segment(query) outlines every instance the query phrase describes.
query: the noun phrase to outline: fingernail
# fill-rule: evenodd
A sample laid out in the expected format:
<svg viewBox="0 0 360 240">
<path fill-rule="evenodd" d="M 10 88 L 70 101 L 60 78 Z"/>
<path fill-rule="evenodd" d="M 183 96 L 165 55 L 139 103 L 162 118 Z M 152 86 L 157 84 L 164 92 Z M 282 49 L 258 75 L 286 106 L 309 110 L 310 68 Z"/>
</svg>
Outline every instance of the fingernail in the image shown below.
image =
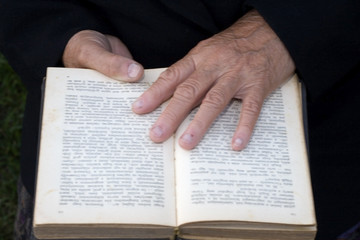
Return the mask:
<svg viewBox="0 0 360 240">
<path fill-rule="evenodd" d="M 133 109 L 138 110 L 142 109 L 143 105 L 143 100 L 139 99 L 137 99 L 132 105 L 132 107 Z"/>
<path fill-rule="evenodd" d="M 134 78 L 138 75 L 141 68 L 138 64 L 134 63 L 133 63 L 129 65 L 128 70 L 128 75 L 130 78 Z"/>
<path fill-rule="evenodd" d="M 192 143 L 194 139 L 194 135 L 192 134 L 186 133 L 188 134 L 184 134 L 181 138 L 181 142 L 182 141 L 187 144 L 191 144 Z"/>
<path fill-rule="evenodd" d="M 233 142 L 233 147 L 234 149 L 238 149 L 241 148 L 243 141 L 242 139 L 238 138 Z"/>
<path fill-rule="evenodd" d="M 158 138 L 160 138 L 163 134 L 164 133 L 163 129 L 159 126 L 156 126 L 152 128 L 151 131 L 154 136 Z"/>
</svg>

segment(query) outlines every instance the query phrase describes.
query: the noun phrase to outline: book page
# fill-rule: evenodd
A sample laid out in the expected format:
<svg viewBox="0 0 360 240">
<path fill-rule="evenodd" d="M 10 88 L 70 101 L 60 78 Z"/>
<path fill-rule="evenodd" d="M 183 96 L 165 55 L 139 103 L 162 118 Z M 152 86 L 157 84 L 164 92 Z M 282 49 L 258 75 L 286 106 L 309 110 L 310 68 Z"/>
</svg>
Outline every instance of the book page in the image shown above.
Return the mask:
<svg viewBox="0 0 360 240">
<path fill-rule="evenodd" d="M 213 124 L 211 128 L 197 147 L 189 152 L 176 145 L 176 169 L 178 224 L 188 223 L 186 222 L 211 220 L 216 221 L 232 221 L 232 220 L 297 224 L 313 224 L 315 220 L 312 199 L 312 195 L 303 131 L 301 105 L 297 81 L 293 79 L 284 86 L 270 95 L 266 100 L 249 144 L 246 149 L 234 152 L 231 148 L 231 139 L 238 123 L 241 106 L 241 101 L 234 100 Z M 178 138 L 194 115 L 194 111 L 180 129 Z"/>
<path fill-rule="evenodd" d="M 157 109 L 154 114 L 136 115 L 131 110 L 131 105 L 139 95 L 147 89 L 150 83 L 156 79 L 161 70 L 146 71 L 144 80 L 139 83 L 125 83 L 108 78 L 92 70 L 78 69 L 53 68 L 48 70 L 42 123 L 41 140 L 39 160 L 36 199 L 35 224 L 66 223 L 125 223 L 175 225 L 175 205 L 173 151 L 173 138 L 162 144 L 155 144 L 148 137 L 149 128 L 153 124 L 160 113 L 161 108 Z"/>
</svg>

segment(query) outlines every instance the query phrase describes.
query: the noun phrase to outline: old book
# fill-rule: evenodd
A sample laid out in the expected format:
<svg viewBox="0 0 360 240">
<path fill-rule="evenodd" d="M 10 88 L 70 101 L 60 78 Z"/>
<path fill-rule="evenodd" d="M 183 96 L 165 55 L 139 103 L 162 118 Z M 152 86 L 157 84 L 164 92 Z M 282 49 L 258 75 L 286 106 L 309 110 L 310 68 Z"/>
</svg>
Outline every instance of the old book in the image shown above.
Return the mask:
<svg viewBox="0 0 360 240">
<path fill-rule="evenodd" d="M 33 224 L 35 235 L 40 239 L 92 239 L 157 238 L 215 239 L 314 239 L 316 232 L 316 224 L 302 119 L 301 96 L 298 82 L 295 76 L 267 98 L 248 147 L 240 152 L 232 151 L 230 142 L 240 114 L 241 102 L 234 100 L 215 121 L 203 140 L 194 150 L 187 151 L 177 145 L 177 135 L 161 144 L 153 143 L 148 136 L 148 131 L 162 110 L 163 106 L 151 114 L 137 115 L 131 111 L 131 105 L 138 96 L 149 87 L 163 69 L 146 70 L 144 79 L 137 83 L 124 83 L 108 78 L 93 70 L 57 68 L 49 68 L 45 82 L 34 218 Z M 194 115 L 195 109 L 177 130 L 181 133 Z"/>
</svg>

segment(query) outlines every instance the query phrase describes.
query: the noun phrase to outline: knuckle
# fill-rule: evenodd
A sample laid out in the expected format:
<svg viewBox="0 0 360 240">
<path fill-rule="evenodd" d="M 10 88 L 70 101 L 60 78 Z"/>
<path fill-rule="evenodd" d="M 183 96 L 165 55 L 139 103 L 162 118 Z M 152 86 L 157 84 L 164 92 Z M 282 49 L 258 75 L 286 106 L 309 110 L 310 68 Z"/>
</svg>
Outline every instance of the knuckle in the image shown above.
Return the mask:
<svg viewBox="0 0 360 240">
<path fill-rule="evenodd" d="M 261 110 L 262 104 L 260 100 L 250 99 L 251 100 L 244 101 L 242 107 L 242 112 L 248 115 L 254 116 L 258 116 Z"/>
<path fill-rule="evenodd" d="M 216 88 L 208 92 L 206 96 L 203 100 L 202 104 L 206 105 L 207 106 L 212 109 L 220 110 L 221 109 L 225 107 L 228 102 L 227 100 L 228 98 L 223 90 Z"/>
<path fill-rule="evenodd" d="M 194 83 L 185 82 L 180 85 L 177 88 L 174 94 L 174 98 L 186 102 L 196 99 L 199 94 L 200 91 L 198 85 L 195 83 Z"/>
<path fill-rule="evenodd" d="M 257 75 L 266 75 L 266 74 L 270 69 L 271 71 L 271 65 L 270 58 L 260 53 L 256 52 L 248 52 L 248 53 L 244 55 L 244 66 L 247 70 L 248 72 L 257 73 Z"/>
<path fill-rule="evenodd" d="M 211 62 L 213 63 L 218 62 L 219 57 L 220 53 L 221 55 L 222 49 L 219 45 L 212 42 L 208 39 L 207 40 L 203 40 L 198 43 L 189 53 L 189 54 L 193 59 L 195 65 L 200 66 L 198 65 L 204 62 L 204 59 L 207 63 Z"/>
<path fill-rule="evenodd" d="M 195 48 L 201 48 L 199 49 L 204 48 L 205 48 L 209 46 L 209 39 L 204 39 L 206 40 L 200 40 L 202 41 L 198 42 Z"/>
<path fill-rule="evenodd" d="M 161 81 L 168 80 L 179 79 L 180 75 L 180 71 L 177 69 L 179 68 L 171 67 L 167 69 L 159 75 L 159 80 Z"/>
<path fill-rule="evenodd" d="M 82 45 L 78 47 L 78 51 L 76 55 L 75 56 L 78 60 L 79 63 L 84 66 L 88 61 L 91 55 L 92 50 L 85 45 Z"/>
</svg>

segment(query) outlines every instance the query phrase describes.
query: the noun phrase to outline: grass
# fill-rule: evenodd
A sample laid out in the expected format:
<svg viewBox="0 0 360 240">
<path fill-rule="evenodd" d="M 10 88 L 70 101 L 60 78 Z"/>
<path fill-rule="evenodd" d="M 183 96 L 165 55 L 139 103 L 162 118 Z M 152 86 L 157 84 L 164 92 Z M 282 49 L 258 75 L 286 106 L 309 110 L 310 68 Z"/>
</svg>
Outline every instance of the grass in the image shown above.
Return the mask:
<svg viewBox="0 0 360 240">
<path fill-rule="evenodd" d="M 26 91 L 19 78 L 9 65 L 4 57 L 0 53 L 0 240 L 4 240 L 13 239 L 13 229 L 17 203 L 16 185 L 19 174 L 19 164 L 20 154 L 19 154 L 22 123 L 26 94 Z"/>
</svg>

